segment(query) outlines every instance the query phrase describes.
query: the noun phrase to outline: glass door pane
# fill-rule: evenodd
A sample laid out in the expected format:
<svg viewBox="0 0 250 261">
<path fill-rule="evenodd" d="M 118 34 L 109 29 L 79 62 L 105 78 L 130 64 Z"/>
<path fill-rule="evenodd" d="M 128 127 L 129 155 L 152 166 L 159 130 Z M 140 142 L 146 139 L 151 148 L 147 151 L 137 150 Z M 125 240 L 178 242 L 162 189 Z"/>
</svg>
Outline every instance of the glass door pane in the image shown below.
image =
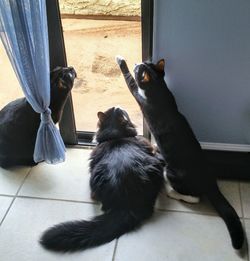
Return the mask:
<svg viewBox="0 0 250 261">
<path fill-rule="evenodd" d="M 130 68 L 133 69 L 134 63 L 142 60 L 141 55 L 141 25 L 140 16 L 134 17 L 124 17 L 120 18 L 107 16 L 100 17 L 96 16 L 87 19 L 83 16 L 72 15 L 68 16 L 62 13 L 62 21 L 64 38 L 68 65 L 72 66 L 76 69 L 78 78 L 76 79 L 72 94 L 77 131 L 95 131 L 97 119 L 96 115 L 98 111 L 104 111 L 110 107 L 119 106 L 127 110 L 133 122 L 137 125 L 139 134 L 142 134 L 143 128 L 143 119 L 139 108 L 133 97 L 129 92 L 115 60 L 115 56 L 119 54 L 125 57 Z M 77 0 L 74 4 L 77 5 Z"/>
<path fill-rule="evenodd" d="M 6 105 L 10 102 L 18 98 L 23 97 L 24 97 L 24 95 L 18 81 L 10 63 L 10 62 L 1 41 L 0 42 L 0 66 L 1 70 L 0 77 L 0 84 L 1 88 L 0 99 L 0 110 Z"/>
</svg>

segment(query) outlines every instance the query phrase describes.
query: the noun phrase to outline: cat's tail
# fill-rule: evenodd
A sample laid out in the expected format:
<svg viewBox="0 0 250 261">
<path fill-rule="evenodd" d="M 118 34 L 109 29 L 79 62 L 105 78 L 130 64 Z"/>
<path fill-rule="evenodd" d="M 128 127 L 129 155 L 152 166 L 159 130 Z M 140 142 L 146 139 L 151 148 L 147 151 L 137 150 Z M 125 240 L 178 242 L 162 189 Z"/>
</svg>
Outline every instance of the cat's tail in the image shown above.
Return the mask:
<svg viewBox="0 0 250 261">
<path fill-rule="evenodd" d="M 75 251 L 82 250 L 103 244 L 111 241 L 114 239 L 119 237 L 125 233 L 130 231 L 134 229 L 140 225 L 143 219 L 135 216 L 130 212 L 120 211 L 111 211 L 103 214 L 99 216 L 94 217 L 91 221 L 75 221 L 62 223 L 55 226 L 45 231 L 40 240 L 41 245 L 49 250 L 61 252 L 71 252 Z"/>
<path fill-rule="evenodd" d="M 233 247 L 236 249 L 238 249 L 242 248 L 244 241 L 244 234 L 241 222 L 235 210 L 234 209 L 220 191 L 216 183 L 216 186 L 211 190 L 206 195 L 213 206 L 224 221 L 227 227 L 230 234 L 231 239 Z"/>
</svg>

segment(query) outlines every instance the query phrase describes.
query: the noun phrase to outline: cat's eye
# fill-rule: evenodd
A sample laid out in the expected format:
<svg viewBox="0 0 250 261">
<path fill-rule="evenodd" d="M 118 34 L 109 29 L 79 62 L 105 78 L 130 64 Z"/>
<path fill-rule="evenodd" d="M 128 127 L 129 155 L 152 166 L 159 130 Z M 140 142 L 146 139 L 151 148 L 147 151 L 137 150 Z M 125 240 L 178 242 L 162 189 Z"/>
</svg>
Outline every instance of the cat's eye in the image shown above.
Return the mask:
<svg viewBox="0 0 250 261">
<path fill-rule="evenodd" d="M 145 83 L 150 81 L 150 77 L 148 73 L 149 72 L 144 71 L 142 74 L 142 78 L 141 82 Z"/>
<path fill-rule="evenodd" d="M 67 85 L 65 84 L 64 80 L 60 79 L 58 83 L 58 88 L 61 89 L 67 89 Z"/>
</svg>

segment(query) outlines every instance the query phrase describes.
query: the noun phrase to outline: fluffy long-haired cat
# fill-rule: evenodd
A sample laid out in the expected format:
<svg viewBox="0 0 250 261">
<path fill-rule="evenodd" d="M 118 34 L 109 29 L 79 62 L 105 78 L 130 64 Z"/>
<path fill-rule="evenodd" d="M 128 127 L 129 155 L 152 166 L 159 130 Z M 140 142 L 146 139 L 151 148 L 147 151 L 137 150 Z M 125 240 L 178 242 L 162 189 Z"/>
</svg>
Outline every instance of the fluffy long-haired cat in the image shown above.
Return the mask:
<svg viewBox="0 0 250 261">
<path fill-rule="evenodd" d="M 98 144 L 91 154 L 90 161 L 90 171 L 91 175 L 90 182 L 91 192 L 92 198 L 101 202 L 104 214 L 95 217 L 89 221 L 84 220 L 64 223 L 55 226 L 46 231 L 43 235 L 40 242 L 46 248 L 55 251 L 61 251 L 63 252 L 81 250 L 106 243 L 138 227 L 146 219 L 152 215 L 156 198 L 164 183 L 163 173 L 164 161 L 147 140 L 136 136 L 137 132 L 126 111 L 119 108 L 112 108 L 104 112 L 98 112 L 98 123 L 99 129 L 96 134 L 96 140 Z"/>
<path fill-rule="evenodd" d="M 150 63 L 144 63 L 134 66 L 135 80 L 130 73 L 123 57 L 117 56 L 117 62 L 124 76 L 126 82 L 130 91 L 138 103 L 148 124 L 148 125 L 154 136 L 158 146 L 167 164 L 167 176 L 173 189 L 170 194 L 170 196 L 187 201 L 195 202 L 201 195 L 206 196 L 226 224 L 231 237 L 233 247 L 238 250 L 242 247 L 244 240 L 244 235 L 242 225 L 236 212 L 219 190 L 213 170 L 206 160 L 199 143 L 186 119 L 178 110 L 174 97 L 168 88 L 164 80 L 164 67 L 165 63 L 163 59 L 156 64 Z"/>
<path fill-rule="evenodd" d="M 7 104 L 0 112 L 0 166 L 4 168 L 20 165 L 34 165 L 33 155 L 37 133 L 40 123 L 40 115 L 34 111 L 25 98 L 21 98 Z M 75 70 L 71 67 L 57 67 L 50 73 L 51 91 L 51 99 L 50 106 L 52 118 L 55 124 L 60 120 L 67 97 L 72 88 L 76 74 Z"/>
</svg>

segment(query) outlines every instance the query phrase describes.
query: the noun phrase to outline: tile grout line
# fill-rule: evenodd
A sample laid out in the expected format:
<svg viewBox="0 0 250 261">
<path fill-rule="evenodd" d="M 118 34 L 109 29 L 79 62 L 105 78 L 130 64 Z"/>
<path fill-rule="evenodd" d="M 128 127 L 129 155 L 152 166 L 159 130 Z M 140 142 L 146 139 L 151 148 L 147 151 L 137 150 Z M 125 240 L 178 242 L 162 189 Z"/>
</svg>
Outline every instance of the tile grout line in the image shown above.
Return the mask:
<svg viewBox="0 0 250 261">
<path fill-rule="evenodd" d="M 90 202 L 86 201 L 74 200 L 65 199 L 53 198 L 37 197 L 33 196 L 17 195 L 0 194 L 0 196 L 7 197 L 13 198 L 11 197 L 18 198 L 30 199 L 45 200 L 49 200 L 62 202 L 79 203 L 94 205 L 98 206 L 101 203 Z M 179 213 L 192 214 L 198 215 L 209 216 L 219 217 L 216 213 L 212 213 L 206 212 L 196 211 L 198 212 L 193 211 L 177 210 L 171 209 L 155 208 L 155 211 L 166 213 L 169 212 Z M 250 219 L 250 218 L 244 218 L 246 219 Z M 18 192 L 20 191 L 19 189 Z"/>
<path fill-rule="evenodd" d="M 3 217 L 1 220 L 0 224 L 0 228 L 7 215 L 15 200 L 15 197 L 14 197 L 11 202 Z"/>
<path fill-rule="evenodd" d="M 0 193 L 0 197 L 8 197 L 12 198 L 16 196 L 15 195 L 1 194 Z"/>
<path fill-rule="evenodd" d="M 119 238 L 117 238 L 115 244 L 113 252 L 112 261 L 115 261 L 116 252 L 117 250 L 118 242 Z"/>
<path fill-rule="evenodd" d="M 15 198 L 18 197 L 18 193 L 19 193 L 22 187 L 30 174 L 33 167 L 31 167 L 27 174 L 22 182 L 15 195 Z"/>
<path fill-rule="evenodd" d="M 12 196 L 13 198 L 10 204 L 10 205 L 6 211 L 5 214 L 2 219 L 0 223 L 0 228 L 6 218 L 15 200 L 16 199 L 19 192 L 23 185 L 30 173 L 32 169 L 32 167 L 31 167 L 24 178 L 19 187 L 17 191 L 14 196 Z"/>
<path fill-rule="evenodd" d="M 241 189 L 241 185 L 239 181 L 238 183 L 238 187 L 240 199 L 240 203 L 242 214 L 243 220 L 245 217 L 243 205 L 242 198 Z"/>
<path fill-rule="evenodd" d="M 78 203 L 82 203 L 86 204 L 97 205 L 97 206 L 101 204 L 98 203 L 85 201 L 74 200 L 66 199 L 50 198 L 41 197 L 29 196 L 21 195 L 17 195 L 16 198 L 22 198 L 31 199 L 46 200 L 58 201 L 63 202 Z"/>
<path fill-rule="evenodd" d="M 94 205 L 98 206 L 101 203 L 90 202 L 86 201 L 74 200 L 64 199 L 52 198 L 38 197 L 32 196 L 18 195 L 14 195 L 0 194 L 0 196 L 7 197 L 21 198 L 28 199 L 47 200 L 58 201 L 62 202 L 79 203 Z M 169 209 L 155 208 L 155 211 L 166 213 L 167 212 L 182 213 L 189 214 L 193 214 L 206 216 L 210 216 L 219 217 L 216 213 L 202 212 L 198 211 L 198 212 L 193 211 L 189 211 L 179 210 Z M 246 219 L 250 219 L 250 218 L 246 218 Z"/>
<path fill-rule="evenodd" d="M 238 186 L 240 199 L 241 211 L 242 211 L 243 223 L 245 235 L 246 252 L 247 260 L 250 261 L 249 251 L 248 246 L 247 238 L 246 229 L 245 217 L 243 205 L 242 194 L 241 186 L 241 182 L 238 182 Z"/>
<path fill-rule="evenodd" d="M 192 214 L 206 216 L 218 217 L 220 216 L 215 213 L 204 212 L 196 211 L 198 212 L 192 211 L 176 210 L 170 210 L 172 209 L 168 210 L 168 209 L 155 208 L 155 211 L 162 212 L 170 212 L 179 213 Z"/>
</svg>

